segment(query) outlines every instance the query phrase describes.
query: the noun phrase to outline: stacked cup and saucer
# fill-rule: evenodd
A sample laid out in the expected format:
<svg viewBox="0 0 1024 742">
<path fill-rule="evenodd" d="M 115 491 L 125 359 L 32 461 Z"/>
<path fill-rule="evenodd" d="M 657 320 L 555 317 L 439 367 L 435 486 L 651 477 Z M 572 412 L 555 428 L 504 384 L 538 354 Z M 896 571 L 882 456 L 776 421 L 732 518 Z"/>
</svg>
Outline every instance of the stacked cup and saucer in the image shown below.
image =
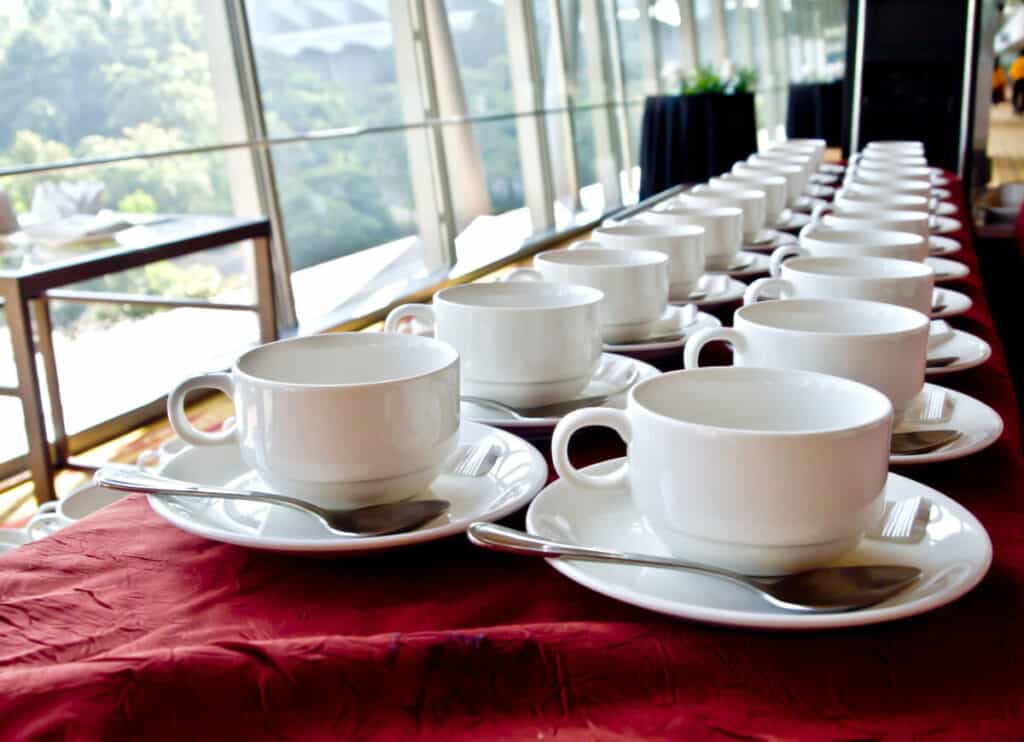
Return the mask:
<svg viewBox="0 0 1024 742">
<path fill-rule="evenodd" d="M 677 289 L 671 294 L 674 301 L 693 301 L 703 307 L 735 301 L 745 287 L 738 279 L 763 274 L 767 269 L 767 259 L 757 253 L 743 250 L 743 210 L 735 206 L 690 206 L 677 198 L 664 201 L 633 217 L 633 222 L 664 227 L 700 228 L 704 230 L 704 262 L 696 293 L 690 296 Z"/>
<path fill-rule="evenodd" d="M 462 419 L 513 431 L 526 438 L 546 438 L 566 412 L 586 406 L 615 406 L 623 403 L 625 393 L 638 381 L 661 373 L 656 368 L 637 359 L 602 350 L 606 338 L 618 340 L 661 332 L 660 321 L 671 329 L 682 321 L 674 314 L 667 318 L 668 260 L 661 252 L 587 248 L 546 253 L 538 256 L 537 273 L 518 280 L 476 283 L 446 288 L 434 295 L 432 304 L 407 304 L 394 308 L 385 320 L 385 334 L 398 333 L 405 320 L 412 318 L 429 327 L 434 337 L 453 347 L 460 357 L 462 378 L 458 397 Z M 645 296 L 631 296 L 633 289 L 641 291 Z M 571 274 L 571 281 L 555 282 Z"/>
<path fill-rule="evenodd" d="M 444 500 L 448 511 L 410 531 L 376 536 L 347 535 L 331 529 L 314 514 L 256 499 L 205 498 L 157 494 L 148 496 L 152 510 L 170 523 L 196 536 L 261 550 L 318 555 L 352 555 L 407 546 L 464 532 L 472 521 L 501 519 L 529 502 L 547 480 L 547 465 L 535 447 L 511 433 L 465 419 L 460 412 L 460 356 L 452 346 L 436 339 L 406 335 L 361 332 L 327 334 L 273 342 L 244 352 L 228 371 L 200 375 L 180 383 L 168 397 L 169 422 L 182 443 L 161 453 L 157 462 L 146 461 L 145 472 L 201 486 L 284 495 L 330 510 L 348 510 L 413 500 Z M 185 395 L 199 389 L 218 390 L 233 399 L 236 423 L 215 433 L 194 428 L 184 411 Z M 464 457 L 486 450 L 488 467 L 467 472 Z"/>
<path fill-rule="evenodd" d="M 877 623 L 922 613 L 957 599 L 981 581 L 992 561 L 992 544 L 983 527 L 966 508 L 934 489 L 887 471 L 894 408 L 887 396 L 862 382 L 795 368 L 722 367 L 672 372 L 643 381 L 631 390 L 625 410 L 590 409 L 573 412 L 557 425 L 552 441 L 552 458 L 560 479 L 546 487 L 531 503 L 525 520 L 529 534 L 577 547 L 595 547 L 622 553 L 663 556 L 746 575 L 780 576 L 816 567 L 888 564 L 918 567 L 921 578 L 884 602 L 854 612 L 789 611 L 720 576 L 657 568 L 603 564 L 582 559 L 548 559 L 551 566 L 573 581 L 608 597 L 668 615 L 717 624 L 777 630 L 812 630 Z M 568 458 L 569 441 L 577 429 L 591 426 L 611 427 L 628 445 L 626 456 L 577 469 Z M 925 515 L 922 538 L 900 543 L 874 532 L 886 513 L 910 504 L 916 511 L 923 502 Z"/>
</svg>

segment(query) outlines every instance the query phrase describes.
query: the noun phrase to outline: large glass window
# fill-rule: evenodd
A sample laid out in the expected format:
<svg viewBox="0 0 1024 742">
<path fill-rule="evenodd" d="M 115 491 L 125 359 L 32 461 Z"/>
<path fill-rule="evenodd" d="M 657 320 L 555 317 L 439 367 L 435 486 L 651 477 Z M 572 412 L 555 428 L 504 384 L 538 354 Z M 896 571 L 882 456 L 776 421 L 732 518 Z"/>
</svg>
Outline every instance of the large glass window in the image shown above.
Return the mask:
<svg viewBox="0 0 1024 742">
<path fill-rule="evenodd" d="M 282 315 L 306 327 L 367 313 L 465 270 L 508 256 L 542 233 L 595 221 L 635 196 L 644 96 L 677 90 L 679 71 L 689 72 L 694 58 L 720 72 L 726 34 L 734 50 L 749 36 L 760 58 L 763 45 L 792 39 L 793 69 L 836 68 L 839 0 L 781 0 L 788 26 L 755 25 L 763 3 L 747 0 L 686 0 L 532 0 L 524 5 L 494 0 L 8 0 L 0 5 L 0 181 L 24 228 L 106 208 L 137 220 L 200 214 L 269 215 L 274 229 L 275 276 Z M 164 392 L 173 375 L 210 366 L 258 337 L 252 315 L 165 307 L 53 301 L 52 307 L 69 430 L 79 430 Z M 239 303 L 251 301 L 251 252 L 246 244 L 90 281 L 77 289 Z M 95 379 L 88 359 L 113 344 L 131 342 L 147 365 L 160 364 L 159 374 L 127 362 Z M 32 250 L 88 250 L 96 245 L 46 245 L 0 237 L 2 265 L 33 258 Z M 184 339 L 202 327 L 203 341 L 147 349 L 163 337 Z M 18 446 L 16 425 L 0 437 L 0 462 Z M 13 369 L 6 341 L 0 357 L 0 384 Z M 821 27 L 828 39 L 817 48 L 807 44 L 808 29 Z M 699 39 L 698 50 L 685 48 L 689 37 Z"/>
</svg>

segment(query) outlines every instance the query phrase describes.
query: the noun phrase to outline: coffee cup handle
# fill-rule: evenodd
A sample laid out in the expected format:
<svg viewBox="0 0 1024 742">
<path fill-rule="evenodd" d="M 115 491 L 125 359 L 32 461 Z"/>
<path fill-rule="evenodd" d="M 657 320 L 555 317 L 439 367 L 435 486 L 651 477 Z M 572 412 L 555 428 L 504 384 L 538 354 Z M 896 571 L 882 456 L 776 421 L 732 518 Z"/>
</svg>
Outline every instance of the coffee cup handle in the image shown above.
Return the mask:
<svg viewBox="0 0 1024 742">
<path fill-rule="evenodd" d="M 771 277 L 778 278 L 780 275 L 782 263 L 787 259 L 791 257 L 808 256 L 810 253 L 804 248 L 797 245 L 789 244 L 775 249 L 772 254 L 770 260 L 769 272 Z"/>
<path fill-rule="evenodd" d="M 810 225 L 817 225 L 821 223 L 821 220 L 824 215 L 834 210 L 832 205 L 828 203 L 817 203 L 812 210 L 811 215 Z"/>
<path fill-rule="evenodd" d="M 744 347 L 745 342 L 742 334 L 734 328 L 704 328 L 688 338 L 684 347 L 684 368 L 688 370 L 699 368 L 699 358 L 701 350 L 707 343 L 719 340 L 729 343 L 735 351 Z"/>
<path fill-rule="evenodd" d="M 516 268 L 509 272 L 503 279 L 504 282 L 531 281 L 543 281 L 544 277 L 540 272 L 532 268 L 520 267 L 522 268 Z"/>
<path fill-rule="evenodd" d="M 436 322 L 436 316 L 433 307 L 426 304 L 411 303 L 401 305 L 391 310 L 385 320 L 383 331 L 387 333 L 399 333 L 398 327 L 400 322 L 407 317 L 415 319 L 420 321 L 427 325 L 434 326 Z"/>
<path fill-rule="evenodd" d="M 43 511 L 44 505 L 37 514 L 30 519 L 24 528 L 24 531 L 28 537 L 29 541 L 36 541 L 48 535 L 48 530 L 42 533 L 37 535 L 37 531 L 51 523 L 61 527 L 67 525 L 69 521 L 59 514 L 52 508 Z M 52 504 L 56 507 L 56 502 Z"/>
<path fill-rule="evenodd" d="M 196 429 L 187 418 L 184 405 L 186 396 L 190 391 L 198 389 L 215 389 L 234 399 L 234 383 L 230 373 L 216 372 L 190 378 L 177 385 L 168 397 L 167 408 L 169 422 L 176 435 L 187 443 L 198 446 L 223 444 L 236 438 L 238 429 L 234 426 L 213 433 L 209 433 Z"/>
<path fill-rule="evenodd" d="M 624 463 L 611 472 L 599 475 L 582 473 L 569 462 L 568 449 L 569 441 L 574 433 L 581 428 L 592 426 L 608 427 L 616 431 L 628 445 L 632 436 L 631 425 L 625 411 L 607 408 L 586 408 L 569 413 L 557 424 L 552 437 L 552 459 L 555 469 L 559 476 L 574 485 L 583 488 L 606 490 L 622 488 L 627 485 L 629 472 L 628 463 Z"/>
<path fill-rule="evenodd" d="M 773 278 L 762 278 L 758 279 L 749 285 L 744 294 L 743 299 L 744 306 L 756 303 L 761 300 L 762 295 L 767 288 L 778 288 L 778 299 L 790 299 L 794 292 L 792 283 L 784 279 L 771 277 Z"/>
</svg>

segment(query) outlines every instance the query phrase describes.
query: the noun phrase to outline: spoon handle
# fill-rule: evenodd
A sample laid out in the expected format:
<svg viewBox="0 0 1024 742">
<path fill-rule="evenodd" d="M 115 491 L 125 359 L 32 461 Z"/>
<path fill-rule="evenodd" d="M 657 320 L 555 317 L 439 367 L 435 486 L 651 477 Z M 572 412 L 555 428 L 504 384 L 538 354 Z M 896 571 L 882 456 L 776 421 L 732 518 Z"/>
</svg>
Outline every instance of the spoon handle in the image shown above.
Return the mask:
<svg viewBox="0 0 1024 742">
<path fill-rule="evenodd" d="M 581 547 L 540 537 L 491 523 L 479 522 L 470 525 L 467 531 L 468 539 L 476 545 L 494 550 L 522 555 L 549 558 L 560 557 L 593 561 L 677 569 L 721 577 L 757 589 L 761 588 L 753 580 L 737 573 L 704 565 L 671 558 L 620 552 L 590 547 Z"/>
<path fill-rule="evenodd" d="M 324 513 L 316 506 L 304 501 L 281 495 L 259 491 L 229 489 L 210 485 L 200 485 L 154 474 L 145 471 L 110 467 L 103 467 L 94 474 L 94 482 L 101 486 L 117 490 L 163 495 L 258 501 L 276 504 L 311 513 L 324 518 Z"/>
</svg>

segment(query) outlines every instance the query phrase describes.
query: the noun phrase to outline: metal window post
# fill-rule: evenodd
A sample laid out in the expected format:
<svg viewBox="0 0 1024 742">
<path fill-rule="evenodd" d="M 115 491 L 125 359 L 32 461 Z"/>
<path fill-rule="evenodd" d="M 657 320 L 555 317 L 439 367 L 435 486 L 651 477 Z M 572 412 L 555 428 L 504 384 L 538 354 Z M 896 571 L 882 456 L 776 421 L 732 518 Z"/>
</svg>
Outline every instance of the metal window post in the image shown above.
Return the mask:
<svg viewBox="0 0 1024 742">
<path fill-rule="evenodd" d="M 536 39 L 536 21 L 531 0 L 507 0 L 505 7 L 506 28 L 515 107 L 516 113 L 528 113 L 542 110 L 544 106 L 540 62 Z M 554 189 L 552 181 L 550 154 L 546 125 L 543 118 L 538 115 L 516 117 L 517 137 L 527 205 L 529 209 L 534 233 L 555 227 L 554 206 Z"/>
<path fill-rule="evenodd" d="M 610 73 L 606 60 L 609 47 L 602 10 L 603 0 L 579 0 L 583 25 L 583 41 L 586 46 L 587 74 L 593 100 L 606 103 L 613 99 L 610 82 Z M 608 107 L 602 106 L 591 109 L 597 173 L 605 195 L 604 205 L 606 210 L 610 205 L 622 204 L 622 193 L 620 179 L 621 165 L 619 161 L 614 116 Z"/>
</svg>

